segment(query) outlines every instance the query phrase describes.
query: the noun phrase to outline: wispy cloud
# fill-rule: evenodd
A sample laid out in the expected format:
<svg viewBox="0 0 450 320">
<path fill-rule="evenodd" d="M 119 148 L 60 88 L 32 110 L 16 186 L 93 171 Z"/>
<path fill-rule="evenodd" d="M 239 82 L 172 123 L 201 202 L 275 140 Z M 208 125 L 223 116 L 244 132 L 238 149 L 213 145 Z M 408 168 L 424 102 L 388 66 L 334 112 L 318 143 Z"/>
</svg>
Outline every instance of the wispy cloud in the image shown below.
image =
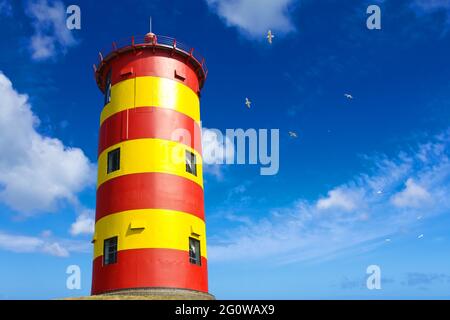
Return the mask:
<svg viewBox="0 0 450 320">
<path fill-rule="evenodd" d="M 12 14 L 12 6 L 9 0 L 0 0 L 0 15 L 9 16 L 13 15 Z"/>
<path fill-rule="evenodd" d="M 415 272 L 411 272 L 406 274 L 406 280 L 401 283 L 407 286 L 414 287 L 416 286 L 421 287 L 425 287 L 431 285 L 437 284 L 450 283 L 450 276 L 446 274 L 436 273 L 425 273 Z"/>
<path fill-rule="evenodd" d="M 417 272 L 407 272 L 407 273 L 400 275 L 397 280 L 396 278 L 383 276 L 381 281 L 383 289 L 388 285 L 396 283 L 406 287 L 422 289 L 427 289 L 431 286 L 440 285 L 446 285 L 450 284 L 450 275 L 443 273 L 437 273 L 429 272 L 431 273 Z M 336 285 L 340 288 L 345 290 L 366 289 L 367 276 L 356 278 L 343 277 L 341 281 Z"/>
<path fill-rule="evenodd" d="M 439 10 L 445 10 L 450 11 L 450 1 L 446 0 L 415 0 L 411 3 L 415 8 L 428 12 Z"/>
<path fill-rule="evenodd" d="M 274 209 L 267 213 L 265 217 L 239 227 L 227 230 L 214 241 L 210 241 L 209 252 L 210 261 L 233 261 L 243 257 L 247 261 L 260 259 L 282 264 L 305 260 L 328 259 L 350 251 L 371 250 L 385 243 L 384 239 L 419 223 L 417 217 L 420 216 L 424 219 L 447 212 L 450 208 L 450 164 L 449 160 L 450 148 L 450 130 L 425 143 L 418 145 L 415 149 L 399 152 L 396 157 L 378 156 L 370 159 L 372 168 L 370 172 L 357 175 L 350 181 L 329 191 L 327 196 L 311 201 L 301 199 L 288 208 Z"/>
<path fill-rule="evenodd" d="M 66 147 L 60 140 L 43 136 L 36 131 L 39 121 L 32 111 L 26 95 L 20 94 L 14 89 L 11 82 L 4 74 L 0 72 L 0 110 L 0 148 L 2 152 L 0 159 L 0 201 L 24 216 L 42 212 L 55 211 L 58 207 L 58 201 L 65 200 L 78 206 L 77 193 L 95 183 L 95 167 L 85 155 L 81 149 Z"/>
<path fill-rule="evenodd" d="M 31 36 L 30 43 L 30 48 L 32 52 L 32 58 L 35 60 L 40 61 L 55 57 L 59 53 L 65 54 L 68 48 L 77 44 L 77 42 L 73 35 L 73 32 L 66 27 L 66 8 L 61 0 L 29 0 L 26 10 L 27 13 L 32 20 L 32 24 L 34 29 L 34 35 Z"/>
<path fill-rule="evenodd" d="M 341 281 L 338 285 L 339 288 L 346 290 L 362 289 L 367 290 L 367 276 L 363 276 L 365 277 L 354 278 L 354 279 L 347 277 L 343 277 Z M 391 278 L 383 276 L 382 279 L 382 287 L 386 286 L 384 285 L 392 284 L 396 282 L 394 278 Z"/>
<path fill-rule="evenodd" d="M 294 31 L 295 27 L 291 19 L 291 14 L 290 10 L 291 6 L 297 2 L 296 0 L 206 0 L 210 8 L 222 18 L 228 26 L 237 27 L 243 34 L 252 38 L 259 38 L 264 39 L 269 29 L 273 30 L 279 35 Z"/>
<path fill-rule="evenodd" d="M 71 252 L 88 252 L 90 249 L 89 243 L 85 241 L 83 242 L 64 239 L 54 239 L 51 234 L 43 234 L 40 236 L 32 236 L 13 234 L 0 231 L 0 249 L 17 253 L 40 253 L 60 257 L 69 257 Z"/>
<path fill-rule="evenodd" d="M 404 207 L 418 207 L 423 206 L 423 204 L 431 200 L 433 198 L 428 191 L 423 187 L 419 185 L 412 179 L 407 179 L 405 189 L 393 196 L 392 201 L 394 205 L 401 208 Z"/>
<path fill-rule="evenodd" d="M 415 0 L 411 2 L 410 7 L 418 16 L 424 16 L 441 12 L 445 14 L 445 20 L 443 21 L 444 25 L 443 24 L 444 29 L 442 33 L 443 35 L 447 34 L 450 29 L 450 1 L 446 0 Z M 442 26 L 436 18 L 431 21 L 437 26 Z"/>
</svg>

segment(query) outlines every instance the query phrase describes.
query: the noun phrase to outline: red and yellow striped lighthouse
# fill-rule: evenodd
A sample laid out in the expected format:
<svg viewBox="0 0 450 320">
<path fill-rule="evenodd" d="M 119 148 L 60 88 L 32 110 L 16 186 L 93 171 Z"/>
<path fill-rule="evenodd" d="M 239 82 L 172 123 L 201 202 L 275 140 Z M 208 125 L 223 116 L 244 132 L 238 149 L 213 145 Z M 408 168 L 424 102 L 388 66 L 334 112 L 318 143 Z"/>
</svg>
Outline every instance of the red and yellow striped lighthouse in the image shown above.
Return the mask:
<svg viewBox="0 0 450 320">
<path fill-rule="evenodd" d="M 142 293 L 158 291 L 180 291 L 195 294 L 208 293 L 207 262 L 201 146 L 199 94 L 208 73 L 203 58 L 199 57 L 194 50 L 170 38 L 149 33 L 145 37 L 137 38 L 133 37 L 124 43 L 113 43 L 113 50 L 106 56 L 100 55 L 100 63 L 94 67 L 97 84 L 105 96 L 105 104 L 101 113 L 98 155 L 98 176 L 95 233 L 93 238 L 94 250 L 92 294 L 119 293 Z M 191 139 L 180 139 L 179 130 L 188 134 Z M 178 154 L 178 161 L 174 160 L 173 154 Z"/>
</svg>

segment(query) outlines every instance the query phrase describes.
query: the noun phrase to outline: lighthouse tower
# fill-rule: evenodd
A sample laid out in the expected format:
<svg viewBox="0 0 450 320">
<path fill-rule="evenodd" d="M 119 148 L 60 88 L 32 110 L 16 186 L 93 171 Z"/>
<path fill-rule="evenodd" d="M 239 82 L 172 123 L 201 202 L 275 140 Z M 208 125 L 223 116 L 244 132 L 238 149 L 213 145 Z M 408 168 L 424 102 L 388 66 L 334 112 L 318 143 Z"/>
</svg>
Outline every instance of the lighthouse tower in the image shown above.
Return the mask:
<svg viewBox="0 0 450 320">
<path fill-rule="evenodd" d="M 143 37 L 134 37 L 122 43 L 113 43 L 111 52 L 105 56 L 100 52 L 100 63 L 94 67 L 97 85 L 104 94 L 104 104 L 100 118 L 97 195 L 95 231 L 93 239 L 94 249 L 92 294 L 180 294 L 208 297 L 207 262 L 201 144 L 199 95 L 207 75 L 207 69 L 203 59 L 191 48 L 171 38 L 150 33 Z"/>
</svg>

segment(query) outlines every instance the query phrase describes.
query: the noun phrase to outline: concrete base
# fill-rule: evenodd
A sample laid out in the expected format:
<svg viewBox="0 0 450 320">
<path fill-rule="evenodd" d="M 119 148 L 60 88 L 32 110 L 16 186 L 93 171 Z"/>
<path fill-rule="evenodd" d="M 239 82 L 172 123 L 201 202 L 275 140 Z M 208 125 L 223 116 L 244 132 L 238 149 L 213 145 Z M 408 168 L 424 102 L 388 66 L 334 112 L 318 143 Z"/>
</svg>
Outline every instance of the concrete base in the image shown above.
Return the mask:
<svg viewBox="0 0 450 320">
<path fill-rule="evenodd" d="M 214 296 L 208 293 L 197 291 L 181 289 L 159 288 L 138 288 L 136 289 L 131 289 L 115 291 L 89 297 L 85 297 L 88 299 L 97 300 L 215 300 Z"/>
</svg>

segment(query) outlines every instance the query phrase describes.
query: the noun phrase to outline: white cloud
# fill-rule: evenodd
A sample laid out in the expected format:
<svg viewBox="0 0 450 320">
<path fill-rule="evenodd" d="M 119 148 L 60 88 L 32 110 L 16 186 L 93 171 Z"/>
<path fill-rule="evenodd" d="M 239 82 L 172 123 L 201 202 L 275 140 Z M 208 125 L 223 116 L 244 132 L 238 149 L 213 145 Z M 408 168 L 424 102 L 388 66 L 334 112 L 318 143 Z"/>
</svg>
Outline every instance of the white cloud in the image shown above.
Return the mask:
<svg viewBox="0 0 450 320">
<path fill-rule="evenodd" d="M 65 200 L 77 204 L 76 194 L 85 188 L 95 183 L 95 167 L 80 149 L 66 147 L 60 140 L 42 136 L 35 129 L 40 120 L 34 115 L 28 102 L 28 97 L 15 91 L 10 80 L 0 71 L 0 110 L 0 149 L 2 153 L 0 160 L 0 201 L 23 215 L 30 215 L 38 212 L 49 211 L 56 211 L 59 201 Z"/>
<path fill-rule="evenodd" d="M 354 198 L 354 195 L 344 190 L 338 188 L 328 192 L 328 197 L 319 199 L 317 203 L 317 208 L 321 210 L 334 209 L 341 209 L 345 211 L 351 211 L 355 209 L 357 205 Z"/>
<path fill-rule="evenodd" d="M 32 24 L 35 32 L 33 36 L 31 36 L 30 48 L 32 52 L 32 58 L 35 60 L 44 60 L 55 57 L 59 53 L 66 53 L 68 48 L 77 44 L 72 31 L 66 27 L 66 8 L 62 1 L 56 0 L 29 0 L 27 8 L 27 13 L 32 20 Z"/>
<path fill-rule="evenodd" d="M 95 225 L 94 212 L 95 211 L 91 210 L 85 209 L 87 210 L 82 211 L 80 215 L 78 216 L 76 220 L 71 226 L 70 233 L 74 236 L 85 234 L 89 235 L 93 234 Z"/>
<path fill-rule="evenodd" d="M 431 196 L 426 189 L 419 185 L 412 179 L 408 179 L 404 190 L 396 194 L 392 197 L 392 201 L 394 205 L 401 208 L 406 207 L 420 207 L 427 203 L 431 200 Z"/>
<path fill-rule="evenodd" d="M 41 253 L 59 257 L 68 257 L 71 252 L 85 252 L 88 250 L 88 246 L 84 243 L 58 239 L 52 239 L 50 235 L 38 237 L 13 234 L 5 233 L 7 232 L 0 231 L 0 249 L 17 253 Z"/>
<path fill-rule="evenodd" d="M 42 247 L 43 243 L 41 239 L 34 237 L 22 236 L 6 234 L 7 233 L 0 232 L 0 248 L 10 251 L 17 252 L 32 252 L 37 250 Z"/>
<path fill-rule="evenodd" d="M 428 143 L 418 145 L 414 152 L 399 152 L 398 156 L 390 159 L 384 156 L 371 159 L 373 168 L 370 172 L 358 175 L 343 185 L 333 188 L 326 197 L 315 200 L 298 199 L 294 205 L 284 208 L 270 210 L 264 217 L 251 223 L 225 230 L 209 240 L 209 262 L 241 260 L 252 261 L 264 260 L 264 263 L 281 264 L 306 260 L 331 259 L 340 254 L 372 250 L 385 243 L 385 238 L 393 238 L 416 226 L 426 219 L 434 216 L 448 213 L 450 209 L 450 136 L 450 131 L 435 137 Z M 427 202 L 427 208 L 410 205 Z M 410 237 L 416 239 L 417 234 L 412 231 Z M 233 216 L 240 216 L 238 212 L 233 212 Z M 383 190 L 381 194 L 376 191 Z M 323 214 L 324 209 L 328 210 Z"/>
<path fill-rule="evenodd" d="M 289 10 L 291 5 L 297 1 L 293 0 L 206 0 L 210 8 L 222 18 L 228 26 L 232 26 L 236 27 L 245 34 L 251 37 L 264 39 L 269 29 L 275 32 L 276 36 L 296 30 L 292 22 Z"/>
</svg>

